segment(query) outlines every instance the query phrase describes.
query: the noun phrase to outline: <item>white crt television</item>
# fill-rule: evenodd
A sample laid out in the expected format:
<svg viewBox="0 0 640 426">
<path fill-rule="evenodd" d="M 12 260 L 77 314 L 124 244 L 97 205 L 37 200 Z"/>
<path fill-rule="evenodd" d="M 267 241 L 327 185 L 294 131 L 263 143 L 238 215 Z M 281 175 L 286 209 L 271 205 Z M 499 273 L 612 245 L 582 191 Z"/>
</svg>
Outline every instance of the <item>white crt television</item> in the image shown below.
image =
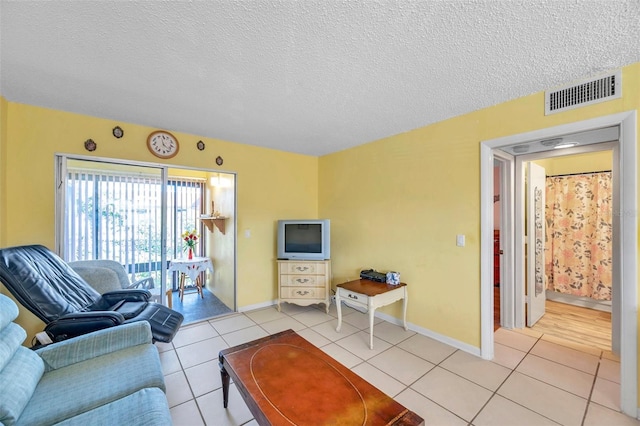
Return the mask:
<svg viewBox="0 0 640 426">
<path fill-rule="evenodd" d="M 277 227 L 277 258 L 282 259 L 295 260 L 299 259 L 304 260 L 326 260 L 330 259 L 330 219 L 309 219 L 307 220 L 279 220 Z"/>
</svg>

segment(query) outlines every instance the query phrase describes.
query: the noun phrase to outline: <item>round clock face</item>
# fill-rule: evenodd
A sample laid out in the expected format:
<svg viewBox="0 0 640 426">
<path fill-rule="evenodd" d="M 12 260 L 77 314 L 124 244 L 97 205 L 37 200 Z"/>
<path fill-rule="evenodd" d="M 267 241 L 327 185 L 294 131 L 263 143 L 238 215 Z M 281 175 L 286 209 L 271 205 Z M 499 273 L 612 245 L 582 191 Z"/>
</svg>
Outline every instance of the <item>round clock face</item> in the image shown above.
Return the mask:
<svg viewBox="0 0 640 426">
<path fill-rule="evenodd" d="M 154 131 L 147 137 L 147 145 L 151 153 L 160 158 L 166 159 L 174 157 L 178 152 L 179 148 L 179 144 L 176 138 L 171 133 L 164 131 Z"/>
</svg>

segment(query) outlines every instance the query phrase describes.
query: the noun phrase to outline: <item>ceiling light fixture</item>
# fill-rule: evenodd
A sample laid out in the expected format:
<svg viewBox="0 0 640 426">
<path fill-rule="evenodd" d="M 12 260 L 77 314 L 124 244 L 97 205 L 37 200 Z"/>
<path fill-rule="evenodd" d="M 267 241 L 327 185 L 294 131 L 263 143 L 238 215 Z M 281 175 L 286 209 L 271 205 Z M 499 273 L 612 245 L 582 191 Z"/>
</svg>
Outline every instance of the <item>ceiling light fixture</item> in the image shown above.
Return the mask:
<svg viewBox="0 0 640 426">
<path fill-rule="evenodd" d="M 578 142 L 563 142 L 559 144 L 554 146 L 553 148 L 556 149 L 560 149 L 572 147 L 578 145 Z"/>
</svg>

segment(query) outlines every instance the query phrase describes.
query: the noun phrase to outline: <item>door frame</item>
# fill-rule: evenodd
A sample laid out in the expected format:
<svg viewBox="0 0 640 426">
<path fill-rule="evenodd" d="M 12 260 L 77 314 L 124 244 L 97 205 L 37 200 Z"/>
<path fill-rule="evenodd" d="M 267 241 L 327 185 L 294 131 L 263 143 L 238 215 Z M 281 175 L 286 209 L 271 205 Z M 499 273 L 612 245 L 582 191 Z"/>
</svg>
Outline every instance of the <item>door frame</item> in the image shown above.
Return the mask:
<svg viewBox="0 0 640 426">
<path fill-rule="evenodd" d="M 621 310 L 620 320 L 621 394 L 620 398 L 622 413 L 638 418 L 638 365 L 637 350 L 638 336 L 637 311 L 638 278 L 637 263 L 638 255 L 637 146 L 637 110 L 624 112 L 499 138 L 480 142 L 481 214 L 481 345 L 480 351 L 483 359 L 493 359 L 494 353 L 493 318 L 493 286 L 492 282 L 493 262 L 492 250 L 493 240 L 493 159 L 497 149 L 510 145 L 524 143 L 613 126 L 619 126 L 620 136 L 617 145 L 617 159 L 620 183 L 620 211 L 614 214 L 614 219 L 619 221 L 618 232 L 613 236 L 619 255 Z M 514 275 L 504 276 L 506 286 L 516 289 Z M 513 240 L 515 229 L 507 227 L 504 231 L 505 240 Z M 513 262 L 522 262 L 521 256 L 516 256 Z M 518 222 L 513 215 L 514 224 Z"/>
</svg>

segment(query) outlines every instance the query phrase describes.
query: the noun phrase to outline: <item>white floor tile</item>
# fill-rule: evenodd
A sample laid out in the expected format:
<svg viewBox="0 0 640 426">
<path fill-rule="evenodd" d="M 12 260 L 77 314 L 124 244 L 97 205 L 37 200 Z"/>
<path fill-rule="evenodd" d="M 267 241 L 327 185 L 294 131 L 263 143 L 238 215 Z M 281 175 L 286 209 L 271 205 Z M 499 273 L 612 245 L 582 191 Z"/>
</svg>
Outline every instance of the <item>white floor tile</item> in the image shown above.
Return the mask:
<svg viewBox="0 0 640 426">
<path fill-rule="evenodd" d="M 306 326 L 292 317 L 285 317 L 272 321 L 266 322 L 261 324 L 261 326 L 269 335 L 273 334 L 290 329 L 294 331 L 299 331 L 307 327 Z"/>
<path fill-rule="evenodd" d="M 397 325 L 386 321 L 382 321 L 374 326 L 374 335 L 379 338 L 388 342 L 394 345 L 396 345 L 401 342 L 416 334 L 416 333 L 410 330 L 405 331 L 403 326 Z"/>
<path fill-rule="evenodd" d="M 393 398 L 407 387 L 397 380 L 372 365 L 365 362 L 358 365 L 351 370 L 371 384 L 392 398 Z"/>
<path fill-rule="evenodd" d="M 450 346 L 425 336 L 417 334 L 397 344 L 399 347 L 434 364 L 438 364 L 446 358 L 456 351 L 456 349 Z"/>
<path fill-rule="evenodd" d="M 373 349 L 370 349 L 370 336 L 368 332 L 361 331 L 359 332 L 348 336 L 335 342 L 335 343 L 353 353 L 357 356 L 365 360 L 377 355 L 391 347 L 389 343 L 375 337 L 373 337 Z"/>
<path fill-rule="evenodd" d="M 406 385 L 410 385 L 432 369 L 435 365 L 402 349 L 394 346 L 373 357 L 368 360 L 369 363 L 392 377 L 393 377 Z"/>
<path fill-rule="evenodd" d="M 182 368 L 175 350 L 160 352 L 159 355 L 162 367 L 163 375 L 166 375 L 180 371 Z"/>
<path fill-rule="evenodd" d="M 459 350 L 442 362 L 440 366 L 487 389 L 494 391 L 503 383 L 512 370 L 509 369 L 490 361 L 484 360 L 478 357 Z"/>
<path fill-rule="evenodd" d="M 538 340 L 534 337 L 530 336 L 503 328 L 497 329 L 494 334 L 494 338 L 495 342 L 524 352 L 528 352 Z"/>
<path fill-rule="evenodd" d="M 229 347 L 222 337 L 212 338 L 175 349 L 179 358 L 183 368 L 188 368 L 204 362 L 216 359 L 220 351 Z"/>
<path fill-rule="evenodd" d="M 352 368 L 357 365 L 363 362 L 363 360 L 352 353 L 334 343 L 319 348 L 330 356 L 348 368 Z"/>
<path fill-rule="evenodd" d="M 620 385 L 617 383 L 597 377 L 591 398 L 591 400 L 594 402 L 616 411 L 620 411 Z"/>
<path fill-rule="evenodd" d="M 305 312 L 300 313 L 295 316 L 295 320 L 303 324 L 307 327 L 309 327 L 333 320 L 334 318 L 326 313 L 324 310 L 311 309 Z"/>
<path fill-rule="evenodd" d="M 185 374 L 181 371 L 165 376 L 166 394 L 167 400 L 170 408 L 183 403 L 194 398 L 186 380 Z"/>
<path fill-rule="evenodd" d="M 515 369 L 522 360 L 526 355 L 528 353 L 494 342 L 494 358 L 492 361 L 507 368 L 511 369 Z"/>
<path fill-rule="evenodd" d="M 336 332 L 337 320 L 332 320 L 310 327 L 324 337 L 332 341 L 339 340 L 359 331 L 358 329 L 349 324 L 343 322 L 341 328 L 340 332 Z"/>
<path fill-rule="evenodd" d="M 194 395 L 197 397 L 222 387 L 222 382 L 219 364 L 217 359 L 185 369 L 185 374 Z"/>
<path fill-rule="evenodd" d="M 210 338 L 215 337 L 219 335 L 208 322 L 201 322 L 180 330 L 175 336 L 172 342 L 176 348 L 184 346 Z"/>
<path fill-rule="evenodd" d="M 486 389 L 439 367 L 435 367 L 410 387 L 465 420 L 470 421 L 480 410 L 489 399 L 493 393 Z"/>
<path fill-rule="evenodd" d="M 246 312 L 244 314 L 257 324 L 262 324 L 262 323 L 288 317 L 288 315 L 282 312 L 278 312 L 277 307 L 269 307 L 265 308 Z"/>
<path fill-rule="evenodd" d="M 498 395 L 495 395 L 482 410 L 473 421 L 473 426 L 510 426 L 514 425 L 523 426 L 550 426 L 557 425 L 557 423 L 539 414 Z"/>
<path fill-rule="evenodd" d="M 213 320 L 209 321 L 216 331 L 221 335 L 254 326 L 257 324 L 247 316 L 240 314 L 239 315 L 235 315 L 218 320 Z"/>
<path fill-rule="evenodd" d="M 634 418 L 621 413 L 617 410 L 613 410 L 594 403 L 590 403 L 587 412 L 584 423 L 584 426 L 601 426 L 605 425 L 610 426 L 640 426 L 640 421 Z"/>
<path fill-rule="evenodd" d="M 587 400 L 565 391 L 517 372 L 513 372 L 507 380 L 498 390 L 498 394 L 510 400 L 557 422 L 563 425 L 569 426 L 574 425 L 580 425 L 585 411 Z"/>
<path fill-rule="evenodd" d="M 589 354 L 567 347 L 546 341 L 540 340 L 532 349 L 530 353 L 538 356 L 585 372 L 594 375 L 596 371 L 599 362 L 599 358 L 593 355 Z"/>
<path fill-rule="evenodd" d="M 588 398 L 594 382 L 594 376 L 576 369 L 533 355 L 528 355 L 520 364 L 516 370 L 526 375 L 577 395 L 583 398 Z"/>
<path fill-rule="evenodd" d="M 327 339 L 321 335 L 317 332 L 309 328 L 296 332 L 301 336 L 317 347 L 321 348 L 322 347 L 331 343 L 333 343 L 328 339 Z"/>
<path fill-rule="evenodd" d="M 229 348 L 238 345 L 267 336 L 269 334 L 263 330 L 260 326 L 255 325 L 251 327 L 228 333 L 223 336 L 223 338 L 227 343 Z"/>
<path fill-rule="evenodd" d="M 618 383 L 620 383 L 620 362 L 615 361 L 608 359 L 601 359 L 600 364 L 597 375 L 601 378 Z"/>
<path fill-rule="evenodd" d="M 201 416 L 195 400 L 190 400 L 182 404 L 176 406 L 170 409 L 171 418 L 174 426 L 204 426 L 205 424 Z"/>
<path fill-rule="evenodd" d="M 408 388 L 395 398 L 398 402 L 417 414 L 424 419 L 425 425 L 434 426 L 466 426 L 468 422 L 459 417 L 410 388 Z"/>
<path fill-rule="evenodd" d="M 224 409 L 223 402 L 222 388 L 197 398 L 196 401 L 204 419 L 207 425 L 224 426 L 239 426 L 251 420 L 253 416 L 241 396 L 235 385 L 231 384 L 229 388 L 229 396 L 228 407 Z"/>
</svg>

